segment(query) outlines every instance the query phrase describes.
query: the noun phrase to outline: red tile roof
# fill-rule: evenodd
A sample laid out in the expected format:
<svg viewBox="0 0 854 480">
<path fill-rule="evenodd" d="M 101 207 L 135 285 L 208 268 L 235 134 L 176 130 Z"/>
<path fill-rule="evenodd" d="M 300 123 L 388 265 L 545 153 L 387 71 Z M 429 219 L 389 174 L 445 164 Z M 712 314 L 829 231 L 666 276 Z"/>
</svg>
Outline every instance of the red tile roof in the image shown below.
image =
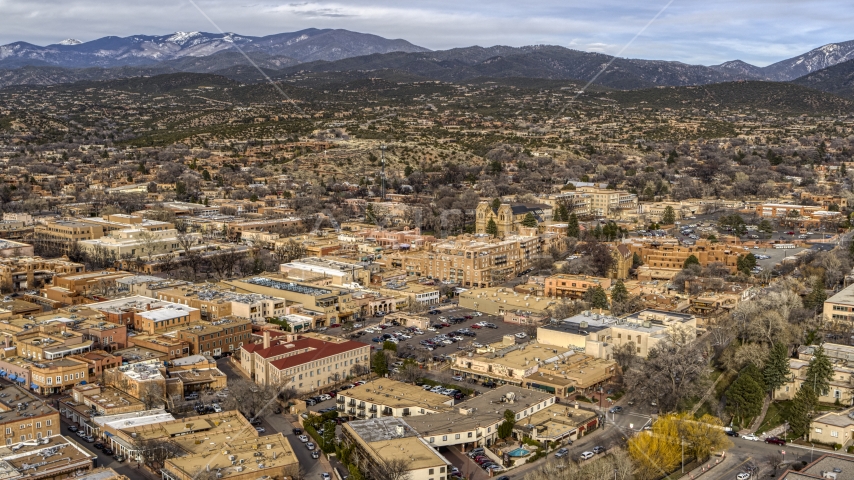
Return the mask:
<svg viewBox="0 0 854 480">
<path fill-rule="evenodd" d="M 331 356 L 369 346 L 364 343 L 352 341 L 348 341 L 341 343 L 324 342 L 314 339 L 308 339 L 321 344 L 314 349 L 306 352 L 284 358 L 271 362 L 271 365 L 279 370 L 287 369 L 313 361 Z"/>
</svg>

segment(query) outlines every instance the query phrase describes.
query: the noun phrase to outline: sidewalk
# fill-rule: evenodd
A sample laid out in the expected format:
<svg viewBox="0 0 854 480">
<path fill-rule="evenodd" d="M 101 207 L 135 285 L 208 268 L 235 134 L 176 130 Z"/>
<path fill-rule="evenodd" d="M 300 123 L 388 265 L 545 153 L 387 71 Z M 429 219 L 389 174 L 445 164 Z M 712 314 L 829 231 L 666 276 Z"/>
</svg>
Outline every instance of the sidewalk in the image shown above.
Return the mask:
<svg viewBox="0 0 854 480">
<path fill-rule="evenodd" d="M 726 455 L 723 457 L 713 457 L 693 470 L 687 472 L 680 478 L 687 479 L 692 479 L 696 478 L 711 479 L 726 478 L 722 475 L 728 470 L 739 465 L 739 459 L 734 455 Z M 708 475 L 714 470 L 715 475 Z"/>
</svg>

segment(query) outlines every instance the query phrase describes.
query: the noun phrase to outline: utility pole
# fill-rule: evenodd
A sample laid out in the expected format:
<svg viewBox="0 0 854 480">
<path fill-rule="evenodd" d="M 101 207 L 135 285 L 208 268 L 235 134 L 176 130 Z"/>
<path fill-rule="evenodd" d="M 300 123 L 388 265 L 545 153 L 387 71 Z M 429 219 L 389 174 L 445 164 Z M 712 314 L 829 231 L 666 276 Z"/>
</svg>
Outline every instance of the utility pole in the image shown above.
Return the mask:
<svg viewBox="0 0 854 480">
<path fill-rule="evenodd" d="M 680 441 L 682 449 L 681 458 L 681 464 L 682 464 L 681 468 L 683 475 L 684 473 L 684 439 L 680 437 Z"/>
</svg>

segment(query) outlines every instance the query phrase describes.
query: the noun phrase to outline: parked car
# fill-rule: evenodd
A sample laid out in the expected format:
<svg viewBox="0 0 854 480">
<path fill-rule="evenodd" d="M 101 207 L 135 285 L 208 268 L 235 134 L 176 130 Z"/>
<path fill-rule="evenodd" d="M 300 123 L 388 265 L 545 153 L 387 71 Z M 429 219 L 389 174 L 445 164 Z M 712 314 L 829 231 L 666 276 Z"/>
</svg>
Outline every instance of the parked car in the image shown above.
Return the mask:
<svg viewBox="0 0 854 480">
<path fill-rule="evenodd" d="M 609 410 L 610 413 L 621 413 L 623 409 L 621 406 L 615 406 L 610 409 Z"/>
<path fill-rule="evenodd" d="M 114 452 L 113 451 L 111 448 L 107 447 L 103 449 L 103 452 L 105 455 L 112 456 Z"/>
<path fill-rule="evenodd" d="M 604 446 L 596 446 L 593 448 L 593 452 L 596 454 L 604 453 L 606 450 Z"/>
<path fill-rule="evenodd" d="M 584 451 L 586 452 L 582 452 L 580 456 L 580 460 L 589 460 L 587 459 L 593 458 L 594 454 L 595 453 L 588 451 Z"/>
<path fill-rule="evenodd" d="M 114 458 L 117 462 L 121 463 L 125 461 L 125 457 L 122 455 L 118 454 L 114 456 Z"/>
<path fill-rule="evenodd" d="M 99 442 L 97 442 L 93 444 L 93 447 L 97 449 L 102 450 L 105 446 L 105 445 Z"/>
<path fill-rule="evenodd" d="M 520 332 L 516 334 L 515 333 L 515 337 L 521 339 L 526 338 L 527 336 L 524 332 Z"/>
<path fill-rule="evenodd" d="M 764 442 L 768 444 L 772 444 L 781 446 L 785 446 L 786 445 L 786 441 L 777 437 L 767 437 L 769 438 L 765 438 Z"/>
<path fill-rule="evenodd" d="M 738 432 L 734 430 L 726 430 L 725 433 L 728 436 L 734 437 L 738 437 L 740 436 Z"/>
<path fill-rule="evenodd" d="M 308 440 L 308 436 L 304 435 L 299 435 L 298 438 L 302 443 L 307 443 L 309 439 Z"/>
<path fill-rule="evenodd" d="M 463 381 L 463 377 L 459 375 L 456 375 L 451 378 L 455 381 Z"/>
<path fill-rule="evenodd" d="M 315 448 L 315 444 L 311 442 L 307 442 L 309 443 L 306 443 L 306 448 L 309 450 L 314 450 Z"/>
<path fill-rule="evenodd" d="M 568 449 L 564 448 L 560 448 L 555 454 L 555 458 L 561 458 L 567 455 L 568 455 Z"/>
<path fill-rule="evenodd" d="M 750 474 L 746 472 L 742 472 L 738 474 L 736 478 L 738 480 L 747 480 L 750 478 Z"/>
<path fill-rule="evenodd" d="M 293 434 L 296 435 L 301 435 L 303 434 L 303 430 L 300 428 L 294 428 L 292 431 Z"/>
<path fill-rule="evenodd" d="M 78 431 L 78 427 L 73 425 L 68 427 L 68 430 L 72 432 L 76 432 Z"/>
<path fill-rule="evenodd" d="M 761 440 L 755 435 L 751 433 L 751 434 L 742 435 L 742 437 L 741 438 L 746 440 L 753 441 L 757 441 Z"/>
<path fill-rule="evenodd" d="M 316 450 L 314 450 L 313 452 L 312 450 L 311 457 L 314 459 L 319 459 L 320 455 L 320 452 Z"/>
</svg>

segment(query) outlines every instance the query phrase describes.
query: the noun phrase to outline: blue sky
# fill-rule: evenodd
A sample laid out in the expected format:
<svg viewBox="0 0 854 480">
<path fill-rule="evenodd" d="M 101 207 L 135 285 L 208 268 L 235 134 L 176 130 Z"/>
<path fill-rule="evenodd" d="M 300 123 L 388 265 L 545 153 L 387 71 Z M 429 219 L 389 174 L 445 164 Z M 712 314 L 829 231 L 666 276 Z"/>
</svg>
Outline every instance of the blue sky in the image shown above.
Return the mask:
<svg viewBox="0 0 854 480">
<path fill-rule="evenodd" d="M 341 28 L 393 38 L 402 38 L 433 50 L 467 46 L 551 44 L 616 55 L 668 1 L 586 0 L 524 2 L 501 0 L 363 0 L 349 1 L 292 0 L 286 3 L 264 0 L 195 0 L 201 9 L 224 30 L 256 36 L 309 28 Z M 854 10 L 850 1 L 829 0 L 676 0 L 621 54 L 625 57 L 669 60 L 708 65 L 738 59 L 761 66 L 796 55 L 828 43 L 854 40 Z M 109 35 L 164 34 L 176 31 L 217 31 L 187 0 L 0 0 L 0 46 L 19 40 L 44 45 L 70 38 L 86 41 Z"/>
</svg>

